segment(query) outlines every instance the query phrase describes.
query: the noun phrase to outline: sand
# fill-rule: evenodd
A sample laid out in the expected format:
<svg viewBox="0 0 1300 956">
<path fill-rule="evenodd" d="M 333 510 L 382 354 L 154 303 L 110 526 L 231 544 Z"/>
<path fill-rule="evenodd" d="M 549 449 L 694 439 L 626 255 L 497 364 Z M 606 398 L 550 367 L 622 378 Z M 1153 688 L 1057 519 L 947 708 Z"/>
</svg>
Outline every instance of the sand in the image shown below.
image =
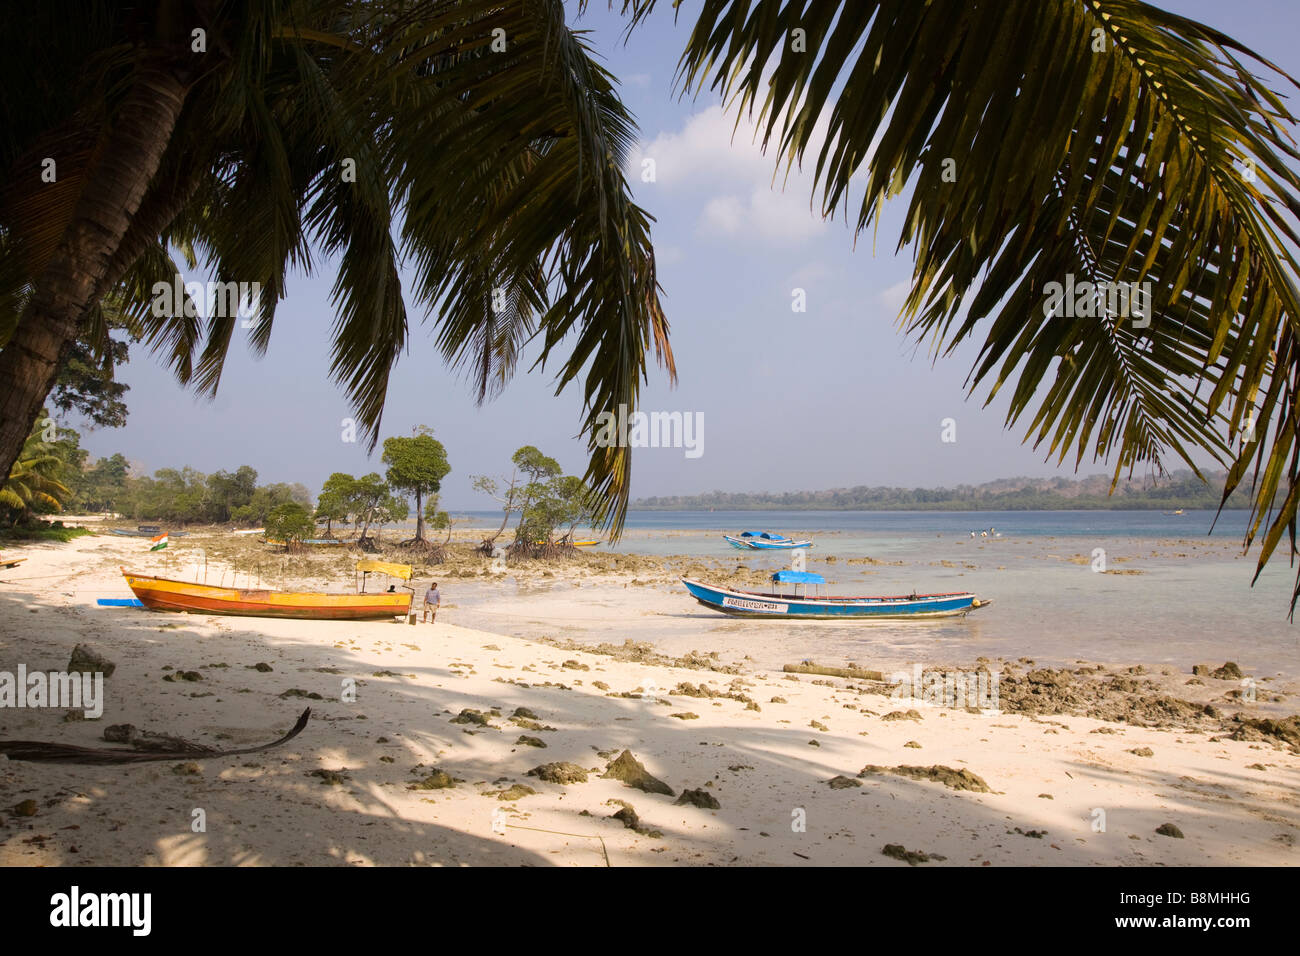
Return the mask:
<svg viewBox="0 0 1300 956">
<path fill-rule="evenodd" d="M 958 865 L 1273 865 L 1294 863 L 1300 826 L 1300 755 L 1278 738 L 1229 739 L 1234 712 L 1282 717 L 1298 710 L 1289 685 L 1270 683 L 1257 704 L 1236 704 L 1227 695 L 1238 683 L 1177 673 L 1140 675 L 1197 706 L 1215 700 L 1219 715 L 1150 726 L 1074 714 L 969 711 L 891 697 L 883 684 L 784 673 L 743 659 L 709 658 L 707 645 L 679 667 L 460 626 L 456 619 L 508 607 L 546 572 L 481 584 L 472 606 L 450 600 L 435 624 L 312 622 L 170 614 L 96 607 L 95 598 L 128 596 L 117 567 L 173 573 L 193 557 L 184 549 L 148 555 L 140 541 L 94 535 L 63 544 L 6 548 L 30 559 L 0 576 L 0 669 L 63 669 L 77 643 L 89 644 L 116 663 L 101 720 L 66 719 L 64 710 L 0 709 L 0 737 L 101 746 L 104 727 L 124 723 L 226 749 L 266 743 L 288 730 L 305 705 L 313 710 L 306 730 L 283 748 L 251 756 L 119 766 L 78 766 L 0 760 L 0 865 L 874 865 Z M 554 593 L 550 604 L 561 617 L 588 618 L 593 594 L 610 595 L 631 579 L 609 570 L 595 584 Z M 674 794 L 649 793 L 602 774 L 625 750 Z M 567 764 L 586 771 L 560 784 L 528 773 L 543 764 Z M 983 782 L 989 789 L 955 789 L 931 777 Z M 864 768 L 936 768 L 948 771 L 862 772 Z M 699 629 L 697 618 L 681 614 L 676 627 Z M 37 812 L 29 817 L 12 809 L 30 799 Z M 1014 666 L 1023 690 L 1032 664 Z M 1182 839 L 1156 833 L 1165 823 L 1177 827 Z M 609 626 L 606 639 L 617 648 L 624 636 Z"/>
</svg>

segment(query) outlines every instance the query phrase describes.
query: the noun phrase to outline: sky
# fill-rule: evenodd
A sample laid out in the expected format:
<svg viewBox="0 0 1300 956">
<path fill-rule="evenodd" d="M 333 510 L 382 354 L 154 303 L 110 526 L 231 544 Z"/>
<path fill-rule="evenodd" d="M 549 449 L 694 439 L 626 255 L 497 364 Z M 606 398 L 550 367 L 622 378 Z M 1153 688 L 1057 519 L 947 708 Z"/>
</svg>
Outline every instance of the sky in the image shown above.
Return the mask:
<svg viewBox="0 0 1300 956">
<path fill-rule="evenodd" d="M 628 161 L 636 200 L 657 219 L 652 232 L 679 379 L 675 389 L 654 365 L 642 394 L 642 410 L 684 413 L 703 424 L 698 456 L 678 447 L 634 450 L 632 497 L 727 491 L 794 491 L 859 485 L 950 486 L 1013 476 L 1075 475 L 1022 441 L 1029 417 L 1013 430 L 1004 428 L 1005 404 L 983 405 L 985 390 L 968 397 L 965 382 L 978 348 L 972 342 L 937 360 L 900 334 L 896 320 L 912 269 L 909 251 L 894 254 L 905 200 L 887 205 L 878 232 L 855 237 L 844 221 L 824 222 L 811 211 L 812 176 L 797 171 L 773 187 L 776 158 L 755 146 L 747 126 L 735 135 L 715 96 L 679 97 L 672 76 L 692 19 L 688 0 L 676 25 L 667 2 L 624 43 L 622 18 L 595 0 L 584 15 L 569 14 L 620 82 L 623 99 L 639 121 L 640 147 Z M 259 358 L 236 335 L 217 396 L 213 401 L 184 390 L 145 348 L 137 345 L 118 378 L 130 386 L 126 427 L 83 431 L 82 443 L 94 457 L 120 452 L 147 470 L 190 465 L 205 473 L 250 464 L 264 481 L 302 482 L 315 492 L 329 473 L 383 471 L 378 448 L 369 457 L 363 443 L 344 441 L 348 401 L 328 377 L 333 273 L 327 264 L 312 275 L 294 274 L 278 310 L 268 352 Z M 442 506 L 465 511 L 494 505 L 469 487 L 471 475 L 508 473 L 510 455 L 523 444 L 535 445 L 576 475 L 586 468 L 579 390 L 574 386 L 556 396 L 552 371 L 528 371 L 535 348 L 503 395 L 479 408 L 470 384 L 446 366 L 434 346 L 433 323 L 411 306 L 412 340 L 392 375 L 381 436 L 406 435 L 423 423 L 445 444 L 453 472 L 443 481 Z M 1295 73 L 1300 4 L 1293 0 L 1166 0 L 1160 6 L 1223 30 Z M 655 182 L 641 182 L 639 172 L 643 157 L 655 159 Z M 796 288 L 806 295 L 806 312 L 791 311 Z M 1085 460 L 1080 477 L 1109 470 Z"/>
</svg>

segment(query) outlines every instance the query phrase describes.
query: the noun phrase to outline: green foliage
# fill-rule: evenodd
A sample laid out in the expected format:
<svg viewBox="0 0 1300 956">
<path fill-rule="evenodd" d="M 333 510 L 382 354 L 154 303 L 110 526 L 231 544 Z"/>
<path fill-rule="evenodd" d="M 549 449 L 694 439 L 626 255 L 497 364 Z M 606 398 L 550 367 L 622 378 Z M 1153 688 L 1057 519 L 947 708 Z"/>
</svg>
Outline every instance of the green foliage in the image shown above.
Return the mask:
<svg viewBox="0 0 1300 956">
<path fill-rule="evenodd" d="M 39 521 L 31 524 L 22 524 L 12 527 L 0 527 L 0 540 L 20 542 L 36 541 L 41 542 L 56 542 L 65 543 L 80 537 L 95 534 L 92 530 L 80 527 L 64 527 L 58 522 L 47 523 Z"/>
<path fill-rule="evenodd" d="M 80 450 L 75 431 L 70 438 L 56 431 L 54 442 L 44 441 L 45 425 L 49 418 L 38 419 L 37 427 L 27 439 L 17 460 L 0 489 L 0 512 L 9 525 L 29 522 L 33 515 L 62 511 L 63 503 L 73 497 L 73 491 L 64 482 L 68 473 L 78 465 L 85 453 Z"/>
<path fill-rule="evenodd" d="M 378 473 L 370 473 L 355 480 L 351 487 L 351 511 L 356 521 L 362 525 L 362 538 L 367 537 L 371 524 L 377 522 L 381 525 L 389 519 L 390 507 L 394 501 L 391 489 Z"/>
<path fill-rule="evenodd" d="M 128 498 L 130 483 L 130 464 L 120 452 L 109 457 L 100 459 L 91 466 L 80 471 L 74 482 L 76 493 L 75 508 L 90 513 L 123 510 L 118 506 Z"/>
<path fill-rule="evenodd" d="M 452 525 L 450 517 L 447 511 L 439 509 L 439 497 L 436 493 L 427 498 L 424 508 L 424 518 L 428 527 L 434 530 L 444 530 L 446 534 L 442 543 L 444 545 L 450 540 Z"/>
<path fill-rule="evenodd" d="M 382 461 L 389 466 L 386 475 L 389 486 L 395 491 L 415 495 L 417 517 L 416 542 L 424 542 L 424 516 L 422 502 L 426 495 L 435 494 L 440 490 L 441 480 L 451 471 L 444 446 L 432 436 L 432 430 L 422 425 L 414 437 L 390 437 L 383 442 Z"/>
<path fill-rule="evenodd" d="M 703 0 L 677 71 L 682 91 L 713 90 L 739 118 L 755 112 L 763 145 L 780 165 L 812 167 L 823 214 L 851 216 L 858 232 L 878 223 L 883 201 L 910 191 L 898 244 L 915 255 L 912 287 L 899 321 L 937 356 L 971 342 L 980 350 L 968 381 L 991 401 L 1006 388 L 1009 426 L 1027 423 L 1024 438 L 1063 461 L 1114 461 L 1113 482 L 1146 462 L 1161 472 L 1179 459 L 1195 472 L 1203 451 L 1228 468 L 1225 498 L 1247 483 L 1253 512 L 1248 544 L 1264 529 L 1258 566 L 1261 570 L 1286 532 L 1294 556 L 1300 491 L 1300 402 L 1300 261 L 1300 154 L 1295 145 L 1296 117 L 1262 75 L 1271 73 L 1283 90 L 1300 85 L 1282 69 L 1219 31 L 1138 0 L 861 0 L 804 4 L 772 0 Z M 1069 276 L 1081 283 L 1151 283 L 1150 314 L 1126 316 L 1108 308 L 1088 318 L 1068 318 L 1048 307 L 1047 287 Z M 636 23 L 652 13 L 657 0 L 624 0 Z"/>
<path fill-rule="evenodd" d="M 290 501 L 275 506 L 268 514 L 265 523 L 267 539 L 283 540 L 288 548 L 293 549 L 303 540 L 311 537 L 315 528 L 315 523 L 311 512 L 299 502 Z"/>
<path fill-rule="evenodd" d="M 115 380 L 115 368 L 126 363 L 129 357 L 129 342 L 139 342 L 138 325 L 122 314 L 122 299 L 117 296 L 107 296 L 92 312 L 79 338 L 72 344 L 60 370 L 50 401 L 54 408 L 62 412 L 77 411 L 99 427 L 123 427 L 126 423 L 128 410 L 123 398 L 130 387 Z M 113 333 L 124 333 L 126 338 L 115 337 Z"/>
<path fill-rule="evenodd" d="M 270 485 L 256 487 L 246 504 L 231 509 L 230 518 L 237 522 L 251 524 L 264 524 L 278 507 L 292 503 L 309 510 L 311 502 L 305 487 L 297 483 L 274 483 Z"/>
<path fill-rule="evenodd" d="M 496 541 L 504 531 L 518 506 L 522 489 L 517 468 L 508 480 L 504 478 L 499 479 L 488 476 L 471 476 L 471 487 L 476 491 L 492 498 L 501 505 L 503 515 L 501 523 L 497 530 L 482 541 L 480 549 L 484 554 L 491 555 L 494 551 Z"/>
<path fill-rule="evenodd" d="M 533 446 L 522 446 L 512 457 L 512 462 L 518 471 L 522 473 L 528 482 L 540 482 L 559 475 L 562 470 L 556 460 L 545 455 Z"/>
<path fill-rule="evenodd" d="M 232 520 L 264 520 L 270 508 L 264 513 L 256 514 L 257 510 L 250 507 L 257 489 L 257 472 L 246 464 L 232 474 L 224 471 L 219 471 L 207 477 L 206 482 L 208 490 L 206 509 L 211 521 L 222 522 Z"/>
<path fill-rule="evenodd" d="M 353 476 L 343 473 L 335 472 L 326 480 L 318 497 L 315 517 L 317 521 L 326 521 L 328 534 L 331 530 L 333 521 L 345 522 L 352 516 L 354 501 L 354 487 L 356 480 Z"/>
<path fill-rule="evenodd" d="M 76 196 L 89 184 L 130 212 L 126 232 L 110 256 L 79 264 L 98 296 L 117 290 L 146 341 L 185 383 L 207 393 L 216 390 L 232 338 L 233 316 L 151 315 L 151 289 L 177 273 L 171 250 L 197 251 L 213 276 L 261 284 L 251 338 L 254 349 L 265 350 L 292 269 L 337 263 L 330 375 L 347 393 L 366 436 L 376 440 L 390 374 L 410 337 L 407 298 L 433 317 L 437 346 L 485 399 L 511 378 L 524 341 L 538 341 L 542 359 L 558 362 L 558 387 L 581 382 L 592 474 L 615 521 L 625 505 L 631 467 L 626 451 L 595 446 L 596 417 L 603 409 L 636 404 L 651 345 L 672 373 L 650 237 L 650 217 L 632 202 L 623 167 L 637 134 L 611 74 L 598 63 L 581 32 L 566 25 L 563 0 L 471 0 L 413 4 L 406 0 L 295 0 L 250 4 L 121 4 L 104 0 L 48 0 L 15 6 L 6 24 L 5 121 L 0 127 L 0 152 L 11 194 L 0 208 L 0 295 L 0 345 L 27 316 L 16 304 L 20 289 L 38 285 L 34 300 L 48 298 L 45 267 L 66 236 L 86 227 Z M 111 164 L 113 136 L 128 109 L 167 116 L 157 168 L 142 171 Z M 196 70 L 186 11 L 198 10 L 212 47 Z M 60 149 L 58 189 L 27 173 L 32 159 Z M 174 125 L 166 108 L 177 100 L 156 89 L 147 70 L 184 78 Z M 497 30 L 509 40 L 506 52 L 491 49 Z"/>
<path fill-rule="evenodd" d="M 578 521 L 594 519 L 601 507 L 599 500 L 582 478 L 564 475 L 558 463 L 532 446 L 523 446 L 512 457 L 512 462 L 526 480 L 518 492 L 517 501 L 520 517 L 512 547 L 516 552 L 531 551 L 540 545 L 544 550 L 553 545 L 557 529 L 568 526 L 569 537 Z"/>
</svg>

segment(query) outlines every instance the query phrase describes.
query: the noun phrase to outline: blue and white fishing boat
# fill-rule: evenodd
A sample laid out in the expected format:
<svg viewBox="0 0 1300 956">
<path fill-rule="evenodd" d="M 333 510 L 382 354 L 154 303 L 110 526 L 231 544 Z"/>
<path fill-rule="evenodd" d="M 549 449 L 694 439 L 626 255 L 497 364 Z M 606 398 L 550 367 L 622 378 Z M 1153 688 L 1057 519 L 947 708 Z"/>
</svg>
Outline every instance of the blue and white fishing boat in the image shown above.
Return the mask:
<svg viewBox="0 0 1300 956">
<path fill-rule="evenodd" d="M 810 548 L 814 546 L 810 540 L 796 541 L 786 536 L 769 532 L 758 532 L 746 531 L 738 536 L 723 535 L 724 539 L 733 547 L 742 550 L 791 550 L 799 548 Z"/>
<path fill-rule="evenodd" d="M 888 618 L 924 618 L 962 616 L 992 603 L 967 592 L 853 597 L 823 596 L 819 593 L 826 580 L 818 573 L 783 570 L 771 575 L 775 586 L 772 593 L 740 591 L 683 578 L 683 583 L 694 598 L 706 607 L 733 615 L 756 617 L 874 620 Z M 793 585 L 793 593 L 782 593 L 781 584 Z M 808 585 L 815 585 L 818 593 L 809 596 Z"/>
</svg>

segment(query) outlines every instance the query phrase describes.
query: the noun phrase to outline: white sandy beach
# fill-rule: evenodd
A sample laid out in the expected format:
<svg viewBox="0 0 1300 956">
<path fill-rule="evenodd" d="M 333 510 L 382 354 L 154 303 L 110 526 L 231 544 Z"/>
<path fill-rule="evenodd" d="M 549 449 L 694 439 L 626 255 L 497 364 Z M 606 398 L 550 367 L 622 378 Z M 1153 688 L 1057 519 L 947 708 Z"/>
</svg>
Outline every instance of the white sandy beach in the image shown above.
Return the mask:
<svg viewBox="0 0 1300 956">
<path fill-rule="evenodd" d="M 306 731 L 280 749 L 251 756 L 119 766 L 82 766 L 0 760 L 0 865 L 482 865 L 908 865 L 881 850 L 893 844 L 931 856 L 927 865 L 1274 865 L 1295 863 L 1300 832 L 1300 756 L 1281 738 L 1236 739 L 1186 722 L 1146 727 L 1082 716 L 971 712 L 894 699 L 862 681 L 794 675 L 750 665 L 735 673 L 630 660 L 457 625 L 472 612 L 449 601 L 436 624 L 314 622 L 169 614 L 95 606 L 96 597 L 129 596 L 117 568 L 124 563 L 144 572 L 175 568 L 176 556 L 143 554 L 140 542 L 94 535 L 65 544 L 11 548 L 29 561 L 0 575 L 0 670 L 62 670 L 76 644 L 87 643 L 116 663 L 101 720 L 67 720 L 61 710 L 0 710 L 0 737 L 100 746 L 104 726 L 127 723 L 224 749 L 266 743 L 287 731 L 305 705 L 313 709 Z M 1183 671 L 1148 676 L 1192 703 L 1280 718 L 1298 710 L 1290 683 L 1272 681 L 1255 705 L 1232 702 L 1233 681 L 1190 680 L 1191 660 Z M 675 794 L 645 793 L 600 774 L 626 749 Z M 956 790 L 934 780 L 859 771 L 900 766 L 970 771 L 989 791 Z M 527 773 L 553 761 L 592 770 L 586 782 L 550 783 Z M 551 608 L 583 619 L 586 587 L 551 597 Z M 495 605 L 478 595 L 478 611 L 508 608 L 517 587 L 503 579 Z M 438 770 L 455 778 L 454 788 L 408 789 Z M 686 789 L 709 795 L 717 809 L 676 802 Z M 634 806 L 640 830 L 623 825 L 616 800 Z M 682 684 L 703 685 L 722 696 L 689 696 Z M 341 700 L 347 679 L 357 686 L 355 703 Z M 27 799 L 38 808 L 31 817 L 12 810 Z M 1179 828 L 1181 839 L 1155 833 L 1165 823 Z M 163 679 L 182 671 L 201 674 L 201 680 Z M 205 818 L 205 832 L 194 832 L 195 810 Z"/>
</svg>

